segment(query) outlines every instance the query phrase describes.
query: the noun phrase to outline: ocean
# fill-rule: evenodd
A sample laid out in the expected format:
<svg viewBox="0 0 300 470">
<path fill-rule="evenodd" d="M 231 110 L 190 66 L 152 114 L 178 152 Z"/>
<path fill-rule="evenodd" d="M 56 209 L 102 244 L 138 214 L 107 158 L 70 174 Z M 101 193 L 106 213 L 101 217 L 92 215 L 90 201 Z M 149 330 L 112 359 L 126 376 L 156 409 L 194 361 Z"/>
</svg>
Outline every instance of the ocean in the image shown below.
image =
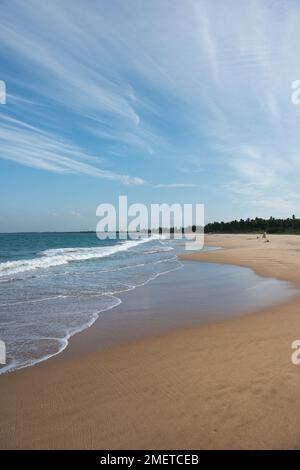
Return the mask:
<svg viewBox="0 0 300 470">
<path fill-rule="evenodd" d="M 0 234 L 0 340 L 5 342 L 7 354 L 6 363 L 0 367 L 0 374 L 6 372 L 33 365 L 57 354 L 65 349 L 71 336 L 89 327 L 101 316 L 103 327 L 116 328 L 132 321 L 140 325 L 140 331 L 171 326 L 181 326 L 223 318 L 224 316 L 246 312 L 282 301 L 295 294 L 295 289 L 288 283 L 274 279 L 261 278 L 248 268 L 193 262 L 181 262 L 176 255 L 184 249 L 182 240 L 169 240 L 143 236 L 135 240 L 99 240 L 95 233 L 20 233 L 16 234 Z M 138 287 L 139 294 L 130 293 Z M 214 249 L 205 246 L 204 250 Z M 126 302 L 120 305 L 125 298 Z"/>
<path fill-rule="evenodd" d="M 20 233 L 16 234 L 0 234 L 0 340 L 5 341 L 7 352 L 7 364 L 0 369 L 0 373 L 34 364 L 61 352 L 67 346 L 70 336 L 92 325 L 102 312 L 110 310 L 120 304 L 119 294 L 145 284 L 156 277 L 180 268 L 181 264 L 177 259 L 173 249 L 168 242 L 164 242 L 156 237 L 142 237 L 136 240 L 99 240 L 95 233 Z"/>
</svg>

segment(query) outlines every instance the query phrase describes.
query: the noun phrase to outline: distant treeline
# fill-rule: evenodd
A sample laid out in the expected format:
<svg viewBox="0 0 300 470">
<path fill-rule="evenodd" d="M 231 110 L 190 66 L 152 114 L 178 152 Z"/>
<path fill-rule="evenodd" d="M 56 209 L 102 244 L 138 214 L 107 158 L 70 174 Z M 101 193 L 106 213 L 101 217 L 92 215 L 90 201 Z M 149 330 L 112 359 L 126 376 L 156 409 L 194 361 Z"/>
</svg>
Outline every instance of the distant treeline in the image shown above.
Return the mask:
<svg viewBox="0 0 300 470">
<path fill-rule="evenodd" d="M 210 223 L 205 226 L 205 233 L 249 233 L 253 232 L 257 233 L 266 232 L 272 234 L 281 233 L 296 234 L 300 234 L 300 219 L 297 219 L 294 214 L 292 218 L 282 219 L 278 219 L 271 217 L 268 219 L 259 218 L 234 220 L 230 222 L 216 222 Z"/>
</svg>

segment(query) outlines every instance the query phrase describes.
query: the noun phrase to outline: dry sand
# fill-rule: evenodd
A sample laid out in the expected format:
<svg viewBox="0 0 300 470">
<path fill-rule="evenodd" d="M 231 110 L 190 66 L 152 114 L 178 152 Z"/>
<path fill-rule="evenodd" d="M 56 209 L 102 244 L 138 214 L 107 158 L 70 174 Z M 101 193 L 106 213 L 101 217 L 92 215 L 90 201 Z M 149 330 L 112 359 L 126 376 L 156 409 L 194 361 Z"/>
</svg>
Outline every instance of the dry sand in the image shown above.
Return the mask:
<svg viewBox="0 0 300 470">
<path fill-rule="evenodd" d="M 300 337 L 300 298 L 281 306 L 214 324 L 175 331 L 161 336 L 78 356 L 64 353 L 40 365 L 0 377 L 1 396 L 0 407 L 1 411 L 0 449 L 28 448 L 141 449 L 276 448 L 300 448 L 300 367 L 291 363 L 291 342 Z M 190 258 L 214 262 L 236 264 L 253 268 L 258 274 L 291 281 L 300 287 L 300 236 L 272 236 L 269 244 L 253 236 L 226 235 L 218 236 L 207 236 L 207 244 L 223 246 L 226 250 L 186 255 Z"/>
</svg>

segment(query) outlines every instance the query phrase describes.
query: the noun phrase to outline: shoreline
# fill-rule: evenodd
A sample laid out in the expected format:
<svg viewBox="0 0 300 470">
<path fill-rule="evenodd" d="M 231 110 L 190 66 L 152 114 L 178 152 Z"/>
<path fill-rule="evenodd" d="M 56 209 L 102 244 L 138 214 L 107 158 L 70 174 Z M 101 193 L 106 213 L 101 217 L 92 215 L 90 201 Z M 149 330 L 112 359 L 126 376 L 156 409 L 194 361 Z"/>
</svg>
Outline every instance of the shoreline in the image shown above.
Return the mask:
<svg viewBox="0 0 300 470">
<path fill-rule="evenodd" d="M 295 270 L 287 271 L 289 263 L 293 269 L 297 266 L 297 257 L 293 260 L 290 255 L 288 259 L 284 259 L 284 265 L 281 259 L 286 257 L 286 243 L 291 246 L 292 257 L 295 255 L 293 248 L 300 250 L 300 235 L 271 235 L 269 243 L 264 242 L 261 237 L 257 238 L 257 236 L 250 234 L 226 234 L 222 235 L 216 234 L 208 234 L 205 239 L 205 245 L 214 247 L 216 243 L 224 249 L 220 250 L 214 250 L 202 253 L 198 252 L 180 254 L 178 258 L 193 261 L 198 261 L 223 264 L 231 264 L 237 266 L 250 268 L 257 274 L 262 277 L 275 278 L 279 280 L 284 280 L 294 284 L 296 288 L 300 288 L 300 271 Z M 256 246 L 250 247 L 255 249 L 255 257 L 251 257 L 251 253 L 245 252 L 245 246 L 248 250 L 247 243 L 249 240 L 256 241 Z M 273 256 L 265 257 L 270 251 Z M 274 256 L 275 251 L 279 252 L 278 257 Z M 280 256 L 280 250 L 282 250 L 284 255 Z M 237 238 L 239 242 L 237 246 L 236 243 Z M 268 248 L 269 252 L 264 251 Z M 276 268 L 276 273 L 273 272 Z"/>
<path fill-rule="evenodd" d="M 300 372 L 290 361 L 292 341 L 300 336 L 300 296 L 282 305 L 270 307 L 251 314 L 230 318 L 205 325 L 183 328 L 137 341 L 83 354 L 72 354 L 83 340 L 82 336 L 93 327 L 73 337 L 69 347 L 61 354 L 35 366 L 0 376 L 2 394 L 0 442 L 1 449 L 26 448 L 96 448 L 101 449 L 155 448 L 159 449 L 224 448 L 295 448 L 300 446 L 300 408 L 297 404 L 297 396 L 300 383 Z M 269 244 L 248 235 L 206 236 L 208 245 L 218 244 L 226 249 L 201 253 L 183 254 L 180 258 L 238 265 L 251 268 L 261 276 L 283 279 L 300 286 L 299 260 L 300 236 L 272 236 Z"/>
</svg>

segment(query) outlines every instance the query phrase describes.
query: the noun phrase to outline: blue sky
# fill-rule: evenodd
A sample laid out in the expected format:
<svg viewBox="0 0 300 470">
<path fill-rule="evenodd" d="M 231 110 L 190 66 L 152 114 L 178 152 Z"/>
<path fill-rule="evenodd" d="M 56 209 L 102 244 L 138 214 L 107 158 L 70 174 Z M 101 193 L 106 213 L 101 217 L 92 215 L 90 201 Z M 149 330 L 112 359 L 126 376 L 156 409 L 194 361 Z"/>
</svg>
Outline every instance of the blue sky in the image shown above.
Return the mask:
<svg viewBox="0 0 300 470">
<path fill-rule="evenodd" d="M 291 82 L 300 78 L 300 4 L 295 0 L 223 1 L 215 0 L 75 0 L 27 1 L 1 0 L 0 27 L 0 79 L 6 82 L 8 102 L 0 107 L 0 231 L 59 230 L 94 229 L 97 221 L 95 215 L 96 206 L 102 202 L 116 203 L 119 194 L 127 194 L 130 202 L 154 203 L 161 202 L 205 203 L 206 221 L 259 216 L 289 216 L 294 213 L 299 216 L 300 136 L 300 106 L 291 104 Z"/>
</svg>

